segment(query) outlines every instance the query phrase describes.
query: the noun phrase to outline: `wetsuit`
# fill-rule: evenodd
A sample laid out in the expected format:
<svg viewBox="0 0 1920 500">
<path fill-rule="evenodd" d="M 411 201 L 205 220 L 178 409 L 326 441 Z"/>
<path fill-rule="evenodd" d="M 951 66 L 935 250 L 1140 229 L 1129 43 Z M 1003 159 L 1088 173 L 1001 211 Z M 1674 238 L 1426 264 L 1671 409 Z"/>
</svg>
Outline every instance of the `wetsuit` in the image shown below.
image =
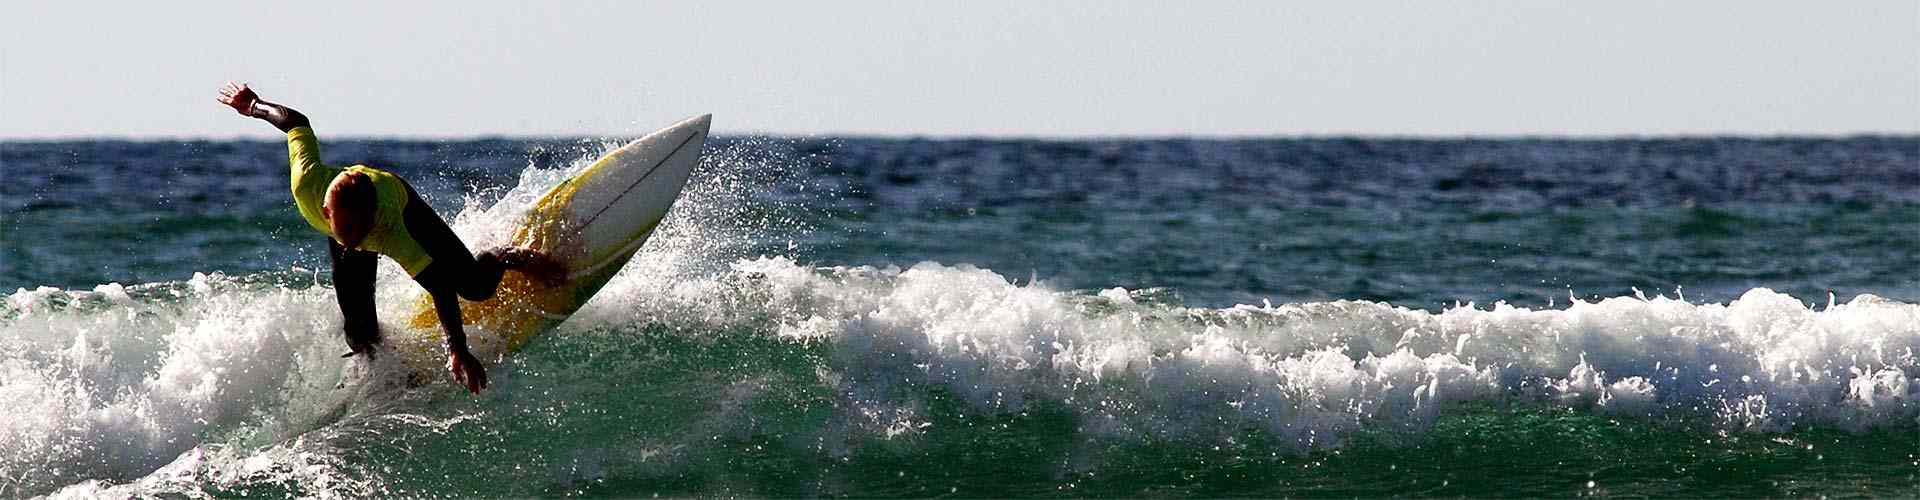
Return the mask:
<svg viewBox="0 0 1920 500">
<path fill-rule="evenodd" d="M 437 314 L 449 334 L 447 341 L 466 347 L 457 296 L 477 301 L 492 297 L 506 268 L 492 251 L 476 258 L 452 230 L 404 180 L 394 174 L 361 165 L 335 169 L 321 162 L 318 141 L 310 127 L 300 126 L 287 131 L 292 191 L 299 211 L 308 224 L 327 236 L 337 299 L 345 320 L 346 335 L 354 353 L 368 352 L 381 340 L 373 301 L 376 255 L 385 254 L 397 261 L 433 298 Z M 338 174 L 350 170 L 366 174 L 373 182 L 376 199 L 373 227 L 358 249 L 347 249 L 338 242 L 321 210 L 329 185 Z"/>
</svg>

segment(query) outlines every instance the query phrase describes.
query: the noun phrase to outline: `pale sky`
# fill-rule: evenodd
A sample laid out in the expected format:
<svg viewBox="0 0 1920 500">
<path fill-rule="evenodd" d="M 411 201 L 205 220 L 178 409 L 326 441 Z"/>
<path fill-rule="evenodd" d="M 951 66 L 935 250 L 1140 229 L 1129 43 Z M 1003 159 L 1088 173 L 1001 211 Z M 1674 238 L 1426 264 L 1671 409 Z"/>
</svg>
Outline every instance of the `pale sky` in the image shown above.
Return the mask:
<svg viewBox="0 0 1920 500">
<path fill-rule="evenodd" d="M 224 110 L 211 100 L 225 80 L 249 81 L 265 98 L 301 109 L 328 136 L 633 136 L 699 113 L 714 113 L 716 134 L 943 136 L 1603 135 L 1920 133 L 1920 2 L 1648 2 L 1644 1 L 1280 2 L 352 2 L 246 3 L 8 1 L 0 16 L 0 138 L 102 137 L 273 137 L 272 128 Z"/>
</svg>

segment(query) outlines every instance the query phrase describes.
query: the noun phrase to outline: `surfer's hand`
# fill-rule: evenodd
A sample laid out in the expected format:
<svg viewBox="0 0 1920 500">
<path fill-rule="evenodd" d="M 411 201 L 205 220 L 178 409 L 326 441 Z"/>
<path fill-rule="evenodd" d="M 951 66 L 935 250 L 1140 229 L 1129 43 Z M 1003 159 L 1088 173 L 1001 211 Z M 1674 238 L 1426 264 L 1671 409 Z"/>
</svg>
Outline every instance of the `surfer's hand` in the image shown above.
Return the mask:
<svg viewBox="0 0 1920 500">
<path fill-rule="evenodd" d="M 230 107 L 243 116 L 254 117 L 254 106 L 259 99 L 256 93 L 243 83 L 227 82 L 216 99 L 220 103 Z"/>
<path fill-rule="evenodd" d="M 342 358 L 352 357 L 358 355 L 364 355 L 368 361 L 374 361 L 377 357 L 377 350 L 374 344 L 354 343 L 350 343 L 350 352 L 342 355 Z"/>
<path fill-rule="evenodd" d="M 476 358 L 466 349 L 454 349 L 449 351 L 449 357 L 448 368 L 454 377 L 457 383 L 465 387 L 473 394 L 477 394 L 487 386 L 487 378 L 484 368 Z"/>
</svg>

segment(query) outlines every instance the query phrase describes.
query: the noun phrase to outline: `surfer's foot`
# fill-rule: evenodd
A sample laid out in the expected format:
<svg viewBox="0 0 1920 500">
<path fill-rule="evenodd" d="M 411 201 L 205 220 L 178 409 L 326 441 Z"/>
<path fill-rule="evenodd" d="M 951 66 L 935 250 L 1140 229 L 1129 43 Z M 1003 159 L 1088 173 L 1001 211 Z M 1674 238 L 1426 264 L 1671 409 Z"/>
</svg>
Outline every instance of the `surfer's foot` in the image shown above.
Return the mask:
<svg viewBox="0 0 1920 500">
<path fill-rule="evenodd" d="M 515 270 L 534 278 L 542 280 L 549 284 L 559 284 L 565 281 L 568 272 L 565 266 L 544 252 L 522 247 L 502 247 L 487 251 L 506 269 Z"/>
</svg>

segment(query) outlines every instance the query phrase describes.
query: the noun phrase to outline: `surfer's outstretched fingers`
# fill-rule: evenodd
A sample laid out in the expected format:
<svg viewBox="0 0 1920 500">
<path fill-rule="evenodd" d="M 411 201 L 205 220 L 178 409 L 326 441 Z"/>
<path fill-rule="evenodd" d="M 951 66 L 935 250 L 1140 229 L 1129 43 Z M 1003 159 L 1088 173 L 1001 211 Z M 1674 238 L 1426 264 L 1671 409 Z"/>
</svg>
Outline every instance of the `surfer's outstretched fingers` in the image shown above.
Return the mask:
<svg viewBox="0 0 1920 500">
<path fill-rule="evenodd" d="M 464 387 L 469 386 L 468 381 L 462 366 L 462 362 L 457 354 L 450 354 L 449 357 L 448 369 L 453 376 L 457 384 Z"/>
<path fill-rule="evenodd" d="M 254 103 L 259 98 L 246 84 L 229 81 L 220 91 L 220 96 L 216 98 L 216 101 L 233 109 L 243 115 L 249 115 Z"/>
<path fill-rule="evenodd" d="M 488 385 L 487 377 L 484 369 L 476 358 L 475 359 L 469 351 L 462 350 L 449 353 L 449 369 L 458 384 L 466 388 L 473 394 L 477 394 Z"/>
<path fill-rule="evenodd" d="M 342 359 L 355 356 L 364 356 L 369 361 L 373 361 L 377 359 L 377 350 L 372 344 L 354 343 L 350 343 L 350 351 L 342 355 Z"/>
</svg>

